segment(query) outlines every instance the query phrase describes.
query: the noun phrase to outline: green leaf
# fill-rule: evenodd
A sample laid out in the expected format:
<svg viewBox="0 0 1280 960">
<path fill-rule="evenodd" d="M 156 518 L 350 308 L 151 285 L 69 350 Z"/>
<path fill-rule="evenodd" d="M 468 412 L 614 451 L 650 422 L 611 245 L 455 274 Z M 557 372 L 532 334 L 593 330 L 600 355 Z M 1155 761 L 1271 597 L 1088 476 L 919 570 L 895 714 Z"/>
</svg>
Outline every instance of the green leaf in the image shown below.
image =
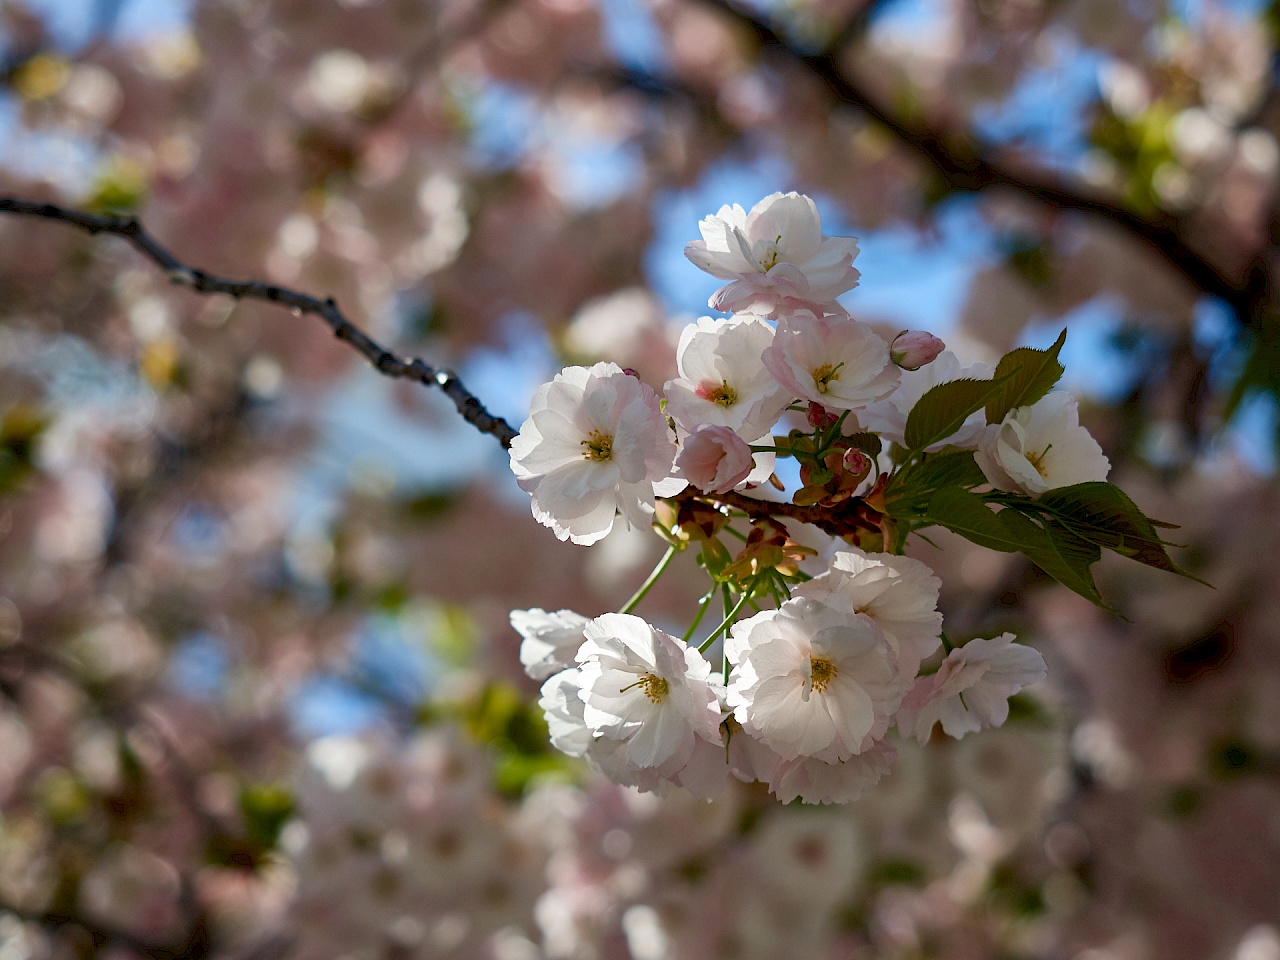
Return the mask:
<svg viewBox="0 0 1280 960">
<path fill-rule="evenodd" d="M 931 455 L 925 455 L 921 461 L 898 474 L 886 495 L 886 506 L 890 514 L 899 516 L 922 509 L 936 490 L 949 487 L 968 488 L 985 482 L 986 478 L 976 463 L 972 451 L 953 450 Z"/>
<path fill-rule="evenodd" d="M 1166 542 L 1160 538 L 1153 523 L 1119 487 L 1106 482 L 1095 481 L 1076 484 L 1047 491 L 1036 502 L 1036 506 L 1052 513 L 1057 521 L 1077 535 L 1095 544 L 1147 565 L 1206 583 L 1180 568 L 1166 553 Z"/>
<path fill-rule="evenodd" d="M 266 784 L 247 784 L 242 788 L 239 800 L 241 811 L 245 822 L 246 838 L 258 855 L 273 849 L 285 824 L 293 814 L 295 807 L 294 798 L 288 789 L 282 786 Z"/>
<path fill-rule="evenodd" d="M 880 453 L 883 445 L 881 439 L 877 434 L 866 432 L 860 432 L 851 435 L 847 435 L 842 438 L 852 448 L 861 450 L 874 460 Z"/>
<path fill-rule="evenodd" d="M 951 487 L 939 490 L 930 498 L 926 512 L 928 521 L 945 527 L 973 542 L 1003 552 L 1018 552 L 1022 547 L 1021 542 L 1014 536 L 995 513 L 978 496 L 957 488 Z"/>
<path fill-rule="evenodd" d="M 1090 568 L 1101 556 L 1100 548 L 1076 535 L 1060 524 L 1047 519 L 1043 528 L 1034 521 L 1012 509 L 1006 509 L 999 514 L 999 520 L 1010 536 L 1018 542 L 1020 551 L 1046 574 L 1102 608 L 1114 613 L 1114 609 L 1103 600 L 1094 582 Z"/>
<path fill-rule="evenodd" d="M 1002 380 L 984 380 L 962 379 L 939 384 L 927 391 L 913 407 L 908 416 L 905 428 L 905 441 L 908 448 L 918 450 L 952 436 L 970 415 L 987 405 L 1003 388 Z"/>
<path fill-rule="evenodd" d="M 1003 382 L 999 392 L 985 404 L 987 423 L 1000 423 L 1011 409 L 1032 404 L 1044 396 L 1061 378 L 1064 368 L 1057 358 L 1065 342 L 1066 328 L 1047 351 L 1026 347 L 1016 349 L 1005 355 L 997 365 L 993 379 Z"/>
</svg>

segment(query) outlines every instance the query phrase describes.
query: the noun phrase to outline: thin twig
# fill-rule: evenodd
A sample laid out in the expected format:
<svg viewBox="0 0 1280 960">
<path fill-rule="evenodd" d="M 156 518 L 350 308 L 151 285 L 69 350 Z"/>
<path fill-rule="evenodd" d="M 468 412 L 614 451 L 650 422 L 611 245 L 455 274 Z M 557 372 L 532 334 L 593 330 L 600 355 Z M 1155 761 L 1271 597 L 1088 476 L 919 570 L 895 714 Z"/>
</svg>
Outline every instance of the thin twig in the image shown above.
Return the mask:
<svg viewBox="0 0 1280 960">
<path fill-rule="evenodd" d="M 435 368 L 419 358 L 402 357 L 390 352 L 348 320 L 332 298 L 321 299 L 287 288 L 256 280 L 230 280 L 184 264 L 163 246 L 133 217 L 95 214 L 64 208 L 55 204 L 35 202 L 0 196 L 0 212 L 48 219 L 73 225 L 91 234 L 106 233 L 121 237 L 166 273 L 170 282 L 202 294 L 224 294 L 239 300 L 261 300 L 291 308 L 297 314 L 312 314 L 322 319 L 338 339 L 347 342 L 381 373 L 389 377 L 411 380 L 443 391 L 464 419 L 482 433 L 494 436 L 506 448 L 518 432 L 502 418 L 491 414 L 451 371 Z"/>
</svg>

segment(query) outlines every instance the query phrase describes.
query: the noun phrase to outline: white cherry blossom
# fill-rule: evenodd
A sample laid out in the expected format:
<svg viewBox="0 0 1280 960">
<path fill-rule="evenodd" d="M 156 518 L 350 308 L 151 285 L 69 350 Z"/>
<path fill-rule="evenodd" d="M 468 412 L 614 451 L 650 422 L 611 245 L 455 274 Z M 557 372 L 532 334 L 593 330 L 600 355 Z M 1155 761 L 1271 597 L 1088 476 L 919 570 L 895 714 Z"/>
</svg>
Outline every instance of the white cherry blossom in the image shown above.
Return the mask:
<svg viewBox="0 0 1280 960">
<path fill-rule="evenodd" d="M 664 390 L 667 400 L 666 413 L 687 431 L 692 432 L 702 425 L 723 425 L 748 438 L 761 437 L 769 432 L 790 401 L 788 394 L 764 366 L 762 355 L 774 339 L 774 329 L 760 317 L 739 315 L 728 319 L 702 318 L 684 329 L 678 346 L 677 363 L 679 377 L 666 383 Z"/>
<path fill-rule="evenodd" d="M 1001 423 L 987 426 L 977 441 L 975 459 L 989 482 L 998 489 L 1037 497 L 1050 489 L 1084 482 L 1106 480 L 1110 465 L 1099 444 L 1079 422 L 1077 401 L 1068 393 L 1055 390 L 1032 405 L 1012 409 Z"/>
<path fill-rule="evenodd" d="M 898 728 L 904 735 L 914 735 L 922 743 L 928 741 L 935 723 L 941 722 L 945 733 L 956 739 L 985 728 L 1002 726 L 1008 715 L 1008 698 L 1024 687 L 1045 677 L 1047 672 L 1043 657 L 1035 649 L 1012 642 L 1015 635 L 1006 633 L 991 639 L 975 639 L 951 651 L 935 674 L 918 678 L 902 703 L 897 719 Z"/>
<path fill-rule="evenodd" d="M 800 757 L 780 763 L 768 780 L 770 791 L 784 804 L 796 799 L 812 804 L 848 803 L 858 799 L 866 789 L 875 785 L 892 769 L 897 753 L 893 745 L 883 739 L 878 739 L 862 752 L 842 761 L 827 762 L 813 757 Z"/>
<path fill-rule="evenodd" d="M 716 425 L 703 425 L 682 440 L 675 464 L 677 474 L 704 492 L 713 493 L 724 493 L 743 483 L 754 469 L 753 455 L 747 442 L 729 428 Z"/>
<path fill-rule="evenodd" d="M 627 526 L 647 524 L 656 496 L 671 496 L 686 485 L 670 476 L 676 447 L 653 390 L 612 363 L 599 363 L 591 367 L 569 366 L 534 393 L 530 414 L 510 448 L 511 467 L 521 488 L 532 495 L 533 516 L 554 531 L 559 539 L 590 545 L 602 539 L 612 528 L 618 510 Z"/>
<path fill-rule="evenodd" d="M 905 445 L 905 424 L 910 411 L 927 391 L 942 383 L 962 379 L 990 379 L 995 368 L 990 364 L 976 363 L 962 367 L 956 355 L 949 350 L 944 350 L 931 362 L 916 370 L 903 372 L 894 391 L 882 400 L 877 401 L 858 411 L 856 415 L 858 427 L 877 434 L 885 441 Z M 973 448 L 986 425 L 984 410 L 979 410 L 969 417 L 954 434 L 925 448 L 926 452 L 935 452 L 948 445 L 964 448 Z"/>
<path fill-rule="evenodd" d="M 803 309 L 790 314 L 780 321 L 773 342 L 763 354 L 764 364 L 777 380 L 794 395 L 833 410 L 855 410 L 891 394 L 902 372 L 890 359 L 888 344 L 870 327 L 847 316 L 821 315 Z"/>
<path fill-rule="evenodd" d="M 586 640 L 576 656 L 580 665 L 581 697 L 585 705 L 584 721 L 595 736 L 626 742 L 627 763 L 642 769 L 653 769 L 664 775 L 672 775 L 687 765 L 698 738 L 720 743 L 721 712 L 716 691 L 710 680 L 710 664 L 694 649 L 632 615 L 606 614 L 589 622 L 584 630 Z"/>
<path fill-rule="evenodd" d="M 709 303 L 714 309 L 728 311 L 750 310 L 767 314 L 788 299 L 826 305 L 858 283 L 859 271 L 851 265 L 859 250 L 855 238 L 823 237 L 820 216 L 811 198 L 793 192 L 772 194 L 756 204 L 748 214 L 740 205 L 725 206 L 699 224 L 703 239 L 686 245 L 685 254 L 696 266 L 720 279 L 732 281 L 713 295 Z"/>
<path fill-rule="evenodd" d="M 526 673 L 533 679 L 540 680 L 574 665 L 576 652 L 584 640 L 582 630 L 589 619 L 568 609 L 550 613 L 538 607 L 526 610 L 513 610 L 509 616 L 511 625 L 523 638 L 520 649 L 520 658 Z"/>
<path fill-rule="evenodd" d="M 757 736 L 784 759 L 813 755 L 829 761 L 842 760 L 861 752 L 884 734 L 904 692 L 895 654 L 882 632 L 871 619 L 807 598 L 793 598 L 775 610 L 767 610 L 734 625 L 725 650 L 732 669 L 727 696 L 734 715 L 749 735 Z"/>
<path fill-rule="evenodd" d="M 925 564 L 912 558 L 881 553 L 868 554 L 855 548 L 847 548 L 832 555 L 827 571 L 795 588 L 792 596 L 809 598 L 870 618 L 884 633 L 895 653 L 899 670 L 904 678 L 914 677 L 921 662 L 939 647 L 943 619 L 937 608 L 941 582 Z"/>
</svg>

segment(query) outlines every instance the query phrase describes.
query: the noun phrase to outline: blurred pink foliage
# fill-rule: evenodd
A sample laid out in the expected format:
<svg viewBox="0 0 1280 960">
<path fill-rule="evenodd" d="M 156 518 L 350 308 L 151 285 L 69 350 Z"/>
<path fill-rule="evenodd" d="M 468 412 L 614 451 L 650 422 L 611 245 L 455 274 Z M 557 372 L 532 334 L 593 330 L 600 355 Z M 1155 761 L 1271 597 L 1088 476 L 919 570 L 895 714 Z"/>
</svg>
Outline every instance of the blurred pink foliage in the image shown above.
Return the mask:
<svg viewBox="0 0 1280 960">
<path fill-rule="evenodd" d="M 1083 960 L 1280 960 L 1280 673 L 1276 478 L 1239 458 L 1222 423 L 1234 382 L 1276 343 L 1273 276 L 1280 103 L 1274 86 L 1275 18 L 1224 4 L 1137 3 L 937 0 L 899 17 L 891 0 L 811 0 L 730 8 L 716 0 L 195 1 L 183 27 L 66 43 L 32 3 L 0 2 L 0 193 L 101 211 L 131 210 L 188 264 L 335 298 L 355 324 L 396 349 L 463 372 L 517 423 L 532 386 L 564 362 L 616 361 L 656 388 L 674 376 L 676 325 L 648 260 L 668 200 L 702 192 L 727 168 L 778 171 L 862 235 L 885 228 L 910 236 L 907 256 L 933 250 L 956 192 L 976 194 L 963 290 L 933 331 L 972 364 L 1101 308 L 1111 317 L 1124 380 L 1082 404 L 1081 416 L 1144 511 L 1175 524 L 1180 560 L 1214 590 L 1121 560 L 1104 561 L 1097 580 L 1127 621 L 1094 609 L 1015 556 L 982 550 L 945 533 L 911 549 L 941 577 L 948 630 L 965 637 L 1012 631 L 1045 654 L 1050 679 L 1019 699 L 1006 727 L 958 742 L 902 743 L 895 771 L 847 808 L 784 806 L 741 784 L 717 802 L 633 793 L 552 754 L 507 618 L 512 607 L 615 611 L 659 555 L 656 538 L 617 528 L 589 557 L 533 522 L 492 439 L 472 433 L 437 394 L 381 378 L 313 318 L 175 288 L 124 244 L 51 223 L 0 216 L 0 950 L 3 957 L 436 958 L 1079 958 Z M 976 136 L 1020 96 L 1080 127 L 1077 147 L 1056 153 L 1030 130 L 995 145 Z M 335 677 L 366 712 L 360 732 L 334 735 L 302 708 Z M 690 556 L 644 600 L 650 621 L 678 623 L 698 601 Z M 573 154 L 590 146 L 639 158 L 618 189 L 592 196 Z M 891 112 L 906 137 L 832 95 L 823 63 Z M 969 170 L 990 159 L 1013 180 L 965 182 L 928 152 L 934 143 Z M 617 33 L 645 29 L 662 54 L 643 67 L 616 52 Z M 368 647 L 390 631 L 426 673 L 368 660 Z M 1182 261 L 1094 203 L 1170 229 Z M 1205 343 L 1204 311 L 1217 302 L 1235 352 Z M 1087 68 L 1089 94 L 1055 103 L 1055 82 Z M 1073 202 L 1039 203 L 1047 176 L 1065 183 Z M 808 65 L 747 22 L 759 11 Z M 877 307 L 885 334 L 920 324 Z"/>
</svg>

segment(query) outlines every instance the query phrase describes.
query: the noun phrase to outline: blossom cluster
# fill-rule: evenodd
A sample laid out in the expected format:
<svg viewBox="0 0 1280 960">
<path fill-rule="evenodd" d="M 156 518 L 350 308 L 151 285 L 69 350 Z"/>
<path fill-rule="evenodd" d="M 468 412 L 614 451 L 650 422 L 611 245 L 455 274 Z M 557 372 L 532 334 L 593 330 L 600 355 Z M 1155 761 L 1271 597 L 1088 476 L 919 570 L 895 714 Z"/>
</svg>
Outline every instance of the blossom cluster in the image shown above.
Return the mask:
<svg viewBox="0 0 1280 960">
<path fill-rule="evenodd" d="M 654 791 L 675 784 L 705 798 L 716 795 L 729 777 L 762 782 L 782 801 L 846 802 L 889 771 L 897 753 L 889 731 L 927 741 L 937 722 L 953 737 L 1004 723 L 1010 696 L 1046 675 L 1042 657 L 1007 634 L 953 646 L 943 634 L 938 579 L 920 560 L 901 555 L 907 534 L 932 523 L 964 529 L 924 479 L 929 463 L 967 466 L 953 485 L 963 498 L 980 486 L 997 512 L 975 497 L 972 502 L 999 537 L 1074 536 L 1049 523 L 1029 532 L 1012 517 L 1047 492 L 1104 482 L 1110 463 L 1080 421 L 1075 400 L 1040 375 L 1056 362 L 1056 351 L 1030 351 L 1034 364 L 1012 354 L 998 367 L 962 362 L 932 334 L 907 330 L 890 340 L 846 311 L 836 299 L 858 284 L 855 239 L 824 236 L 816 206 L 808 196 L 778 193 L 747 210 L 729 205 L 700 223 L 702 237 L 684 251 L 692 262 L 725 283 L 709 305 L 731 315 L 689 323 L 679 339 L 675 375 L 658 392 L 615 363 L 568 367 L 539 389 L 509 456 L 519 485 L 531 495 L 534 516 L 563 540 L 592 545 L 608 535 L 618 517 L 627 527 L 652 523 L 675 552 L 696 544 L 712 585 L 683 638 L 667 633 L 630 612 L 645 590 L 621 611 L 590 618 L 571 611 L 514 611 L 526 672 L 543 683 L 541 701 L 556 748 L 590 762 L 615 782 Z M 788 455 L 800 461 L 800 487 L 782 512 L 775 461 Z M 725 619 L 697 648 L 690 644 L 708 604 L 719 594 L 725 598 Z M 726 530 L 745 543 L 735 559 L 718 537 Z M 720 670 L 704 656 L 716 647 Z M 913 515 L 904 504 L 928 503 Z"/>
</svg>

